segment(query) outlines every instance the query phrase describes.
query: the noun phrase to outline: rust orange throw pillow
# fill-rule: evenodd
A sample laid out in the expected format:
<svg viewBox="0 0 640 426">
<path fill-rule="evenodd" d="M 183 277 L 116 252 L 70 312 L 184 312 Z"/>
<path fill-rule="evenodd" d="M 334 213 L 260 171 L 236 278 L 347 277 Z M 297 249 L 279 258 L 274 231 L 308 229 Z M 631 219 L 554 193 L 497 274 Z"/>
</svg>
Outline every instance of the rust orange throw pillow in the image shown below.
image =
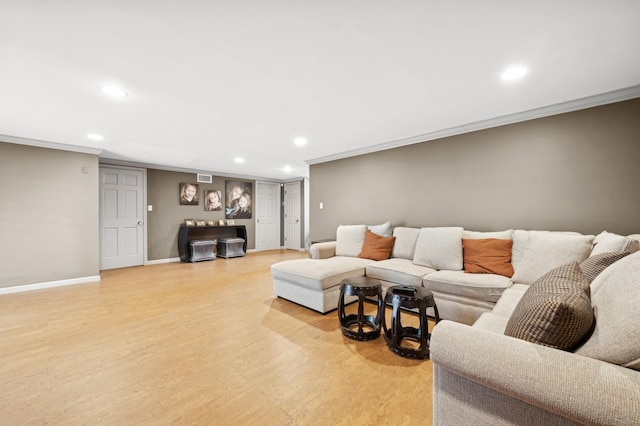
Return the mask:
<svg viewBox="0 0 640 426">
<path fill-rule="evenodd" d="M 384 237 L 367 230 L 365 236 L 362 250 L 358 256 L 360 258 L 365 258 L 375 260 L 384 260 L 389 258 L 395 241 L 396 237 Z"/>
<path fill-rule="evenodd" d="M 511 277 L 514 272 L 511 262 L 513 240 L 507 239 L 501 239 L 489 238 L 487 239 L 462 239 L 463 247 L 463 259 L 465 272 L 472 273 L 491 273 Z"/>
</svg>

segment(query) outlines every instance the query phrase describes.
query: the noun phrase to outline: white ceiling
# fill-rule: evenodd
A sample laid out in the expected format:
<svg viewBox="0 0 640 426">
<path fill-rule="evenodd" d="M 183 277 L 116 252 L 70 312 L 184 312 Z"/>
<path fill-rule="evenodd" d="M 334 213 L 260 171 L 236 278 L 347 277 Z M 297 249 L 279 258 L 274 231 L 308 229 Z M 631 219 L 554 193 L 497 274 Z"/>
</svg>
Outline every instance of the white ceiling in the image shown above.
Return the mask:
<svg viewBox="0 0 640 426">
<path fill-rule="evenodd" d="M 298 0 L 181 0 L 0 0 L 0 131 L 1 139 L 44 146 L 60 144 L 98 148 L 103 158 L 198 171 L 283 180 L 308 174 L 308 163 L 429 139 L 437 135 L 454 133 L 495 123 L 497 118 L 566 103 L 570 107 L 613 100 L 640 96 L 640 0 L 437 1 L 341 0 L 322 1 Z M 504 68 L 514 63 L 526 66 L 529 73 L 520 81 L 505 83 L 499 77 Z M 99 89 L 106 83 L 120 84 L 130 95 L 120 100 L 104 96 Z M 295 136 L 309 139 L 303 149 L 292 144 Z M 87 132 L 105 135 L 102 142 L 88 140 Z M 243 165 L 233 162 L 238 155 L 247 159 Z"/>
</svg>

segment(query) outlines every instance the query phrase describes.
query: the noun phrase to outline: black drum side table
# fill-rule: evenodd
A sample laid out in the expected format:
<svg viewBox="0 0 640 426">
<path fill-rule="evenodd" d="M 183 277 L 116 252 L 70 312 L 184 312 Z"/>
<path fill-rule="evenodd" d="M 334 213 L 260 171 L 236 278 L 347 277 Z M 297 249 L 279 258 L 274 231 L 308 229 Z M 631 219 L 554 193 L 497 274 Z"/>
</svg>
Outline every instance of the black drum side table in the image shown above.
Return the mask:
<svg viewBox="0 0 640 426">
<path fill-rule="evenodd" d="M 343 335 L 349 338 L 360 341 L 370 340 L 378 338 L 381 332 L 381 321 L 384 312 L 382 292 L 380 281 L 365 277 L 352 277 L 343 279 L 340 286 L 340 294 L 338 302 L 338 314 Z M 377 312 L 375 316 L 371 315 L 364 315 L 364 302 L 365 296 L 377 296 Z M 350 296 L 358 296 L 358 313 L 354 314 L 346 315 L 345 310 L 345 295 Z"/>
<path fill-rule="evenodd" d="M 391 328 L 388 330 L 384 314 L 382 318 L 385 342 L 391 351 L 403 357 L 419 359 L 424 359 L 429 357 L 429 350 L 430 334 L 428 331 L 428 326 L 426 310 L 430 307 L 434 309 L 436 324 L 440 320 L 437 308 L 431 291 L 421 287 L 392 286 L 387 291 L 385 298 L 385 304 L 390 304 L 392 307 Z M 401 320 L 401 308 L 418 308 L 419 328 L 403 327 Z M 402 346 L 402 339 L 412 340 L 420 344 L 418 349 Z"/>
</svg>

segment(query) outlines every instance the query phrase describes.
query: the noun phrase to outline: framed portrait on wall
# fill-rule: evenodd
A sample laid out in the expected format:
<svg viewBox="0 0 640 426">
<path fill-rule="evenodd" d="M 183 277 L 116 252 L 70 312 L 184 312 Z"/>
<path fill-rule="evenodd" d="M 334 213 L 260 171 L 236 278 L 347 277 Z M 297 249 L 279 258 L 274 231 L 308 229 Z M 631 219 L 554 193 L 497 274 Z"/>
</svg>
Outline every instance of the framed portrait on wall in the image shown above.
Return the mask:
<svg viewBox="0 0 640 426">
<path fill-rule="evenodd" d="M 222 211 L 222 195 L 221 190 L 204 190 L 205 198 L 205 211 Z"/>
<path fill-rule="evenodd" d="M 225 219 L 252 219 L 252 202 L 253 182 L 247 182 L 226 180 L 225 183 L 226 198 L 225 209 Z"/>
<path fill-rule="evenodd" d="M 180 205 L 199 205 L 199 185 L 192 183 L 180 183 L 180 188 L 179 199 Z"/>
</svg>

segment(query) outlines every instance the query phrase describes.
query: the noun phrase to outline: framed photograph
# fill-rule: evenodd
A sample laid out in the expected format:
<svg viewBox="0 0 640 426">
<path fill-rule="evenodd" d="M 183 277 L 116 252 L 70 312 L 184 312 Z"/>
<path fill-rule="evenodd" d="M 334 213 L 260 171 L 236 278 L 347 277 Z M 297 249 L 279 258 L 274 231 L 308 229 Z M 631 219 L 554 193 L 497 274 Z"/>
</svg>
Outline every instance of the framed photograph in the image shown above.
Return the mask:
<svg viewBox="0 0 640 426">
<path fill-rule="evenodd" d="M 196 226 L 195 220 L 193 219 L 184 219 L 185 226 L 192 227 Z"/>
<path fill-rule="evenodd" d="M 179 199 L 180 205 L 199 205 L 199 185 L 192 183 L 180 183 L 180 188 Z"/>
<path fill-rule="evenodd" d="M 222 220 L 219 220 L 218 225 L 220 226 L 224 226 L 224 220 L 220 219 Z"/>
<path fill-rule="evenodd" d="M 231 226 L 235 225 L 235 221 L 233 220 L 227 220 L 227 226 Z"/>
<path fill-rule="evenodd" d="M 252 219 L 252 202 L 253 182 L 247 182 L 226 180 L 225 183 L 226 198 L 225 209 L 225 219 Z"/>
<path fill-rule="evenodd" d="M 222 211 L 222 195 L 221 190 L 204 190 L 205 198 L 205 203 L 204 207 L 205 211 Z"/>
<path fill-rule="evenodd" d="M 196 222 L 196 226 L 199 227 L 204 227 L 206 226 L 206 222 L 203 220 L 197 220 Z"/>
</svg>

